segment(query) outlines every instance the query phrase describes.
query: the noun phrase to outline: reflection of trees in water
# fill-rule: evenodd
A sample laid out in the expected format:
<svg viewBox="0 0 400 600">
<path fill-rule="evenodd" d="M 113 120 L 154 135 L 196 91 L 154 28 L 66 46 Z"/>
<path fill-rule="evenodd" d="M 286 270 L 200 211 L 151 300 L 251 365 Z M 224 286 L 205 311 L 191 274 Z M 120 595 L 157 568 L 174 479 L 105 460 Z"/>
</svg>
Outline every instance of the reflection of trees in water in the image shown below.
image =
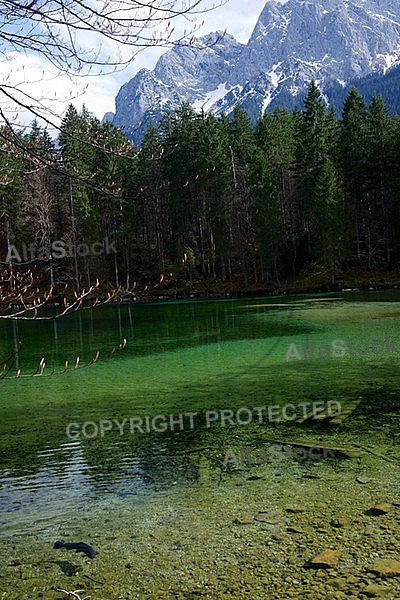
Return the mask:
<svg viewBox="0 0 400 600">
<path fill-rule="evenodd" d="M 254 339 L 265 337 L 279 339 L 284 330 L 291 326 L 292 334 L 303 330 L 300 325 L 293 323 L 280 323 L 278 314 L 290 308 L 290 304 L 285 308 L 266 305 L 253 311 L 249 305 L 248 311 L 238 311 L 231 301 L 205 302 L 201 304 L 183 301 L 169 304 L 150 304 L 130 305 L 111 304 L 111 298 L 105 302 L 95 300 L 96 311 L 84 306 L 81 297 L 57 314 L 53 308 L 39 311 L 38 307 L 1 315 L 3 326 L 3 339 L 12 338 L 0 358 L 0 378 L 60 374 L 72 369 L 90 366 L 100 359 L 108 358 L 126 347 L 125 353 L 136 356 L 145 355 L 244 339 Z M 112 340 L 118 339 L 121 343 L 112 348 L 112 342 L 106 342 L 107 337 Z M 72 347 L 72 357 L 66 346 Z M 29 354 L 31 345 L 34 350 Z"/>
<path fill-rule="evenodd" d="M 18 320 L 11 319 L 13 344 L 13 348 L 9 353 L 2 352 L 0 359 L 0 379 L 20 378 L 42 376 L 46 377 L 65 373 L 69 370 L 73 370 L 85 368 L 95 364 L 104 353 L 97 350 L 91 358 L 83 362 L 80 357 L 86 353 L 87 354 L 82 322 L 82 315 L 79 311 L 76 315 L 79 329 L 79 342 L 80 354 L 71 360 L 62 360 L 59 341 L 59 322 L 55 319 L 50 318 L 53 328 L 52 342 L 52 347 L 51 351 L 53 364 L 64 364 L 63 368 L 46 368 L 46 358 L 43 356 L 38 363 L 36 370 L 26 373 L 22 373 L 21 360 L 22 357 L 28 360 L 28 364 L 32 362 L 32 357 L 27 357 L 22 355 L 24 349 L 20 337 L 20 332 L 18 326 Z M 127 339 L 123 337 L 123 341 L 117 346 L 112 347 L 106 354 L 107 359 L 113 357 L 115 352 L 123 350 L 127 344 Z"/>
</svg>

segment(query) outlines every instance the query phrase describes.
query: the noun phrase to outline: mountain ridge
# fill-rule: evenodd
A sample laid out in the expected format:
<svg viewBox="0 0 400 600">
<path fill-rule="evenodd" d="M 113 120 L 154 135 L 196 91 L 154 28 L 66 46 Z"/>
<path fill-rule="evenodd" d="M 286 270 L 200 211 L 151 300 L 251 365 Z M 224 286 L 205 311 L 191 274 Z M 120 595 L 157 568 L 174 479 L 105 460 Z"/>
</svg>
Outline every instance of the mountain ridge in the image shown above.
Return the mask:
<svg viewBox="0 0 400 600">
<path fill-rule="evenodd" d="M 391 0 L 319 0 L 312 2 L 305 0 L 288 0 L 283 3 L 276 0 L 269 0 L 263 8 L 247 44 L 240 43 L 228 33 L 214 32 L 197 39 L 195 46 L 183 46 L 172 49 L 161 56 L 153 70 L 142 69 L 132 79 L 122 86 L 116 97 L 116 110 L 114 116 L 107 112 L 107 118 L 122 129 L 130 138 L 139 143 L 150 121 L 158 123 L 165 111 L 173 110 L 185 100 L 196 110 L 210 110 L 217 114 L 230 113 L 236 104 L 241 104 L 254 122 L 266 109 L 287 98 L 279 104 L 297 103 L 313 78 L 324 92 L 339 85 L 344 89 L 358 79 L 376 73 L 383 77 L 392 66 L 400 63 L 400 4 Z"/>
</svg>

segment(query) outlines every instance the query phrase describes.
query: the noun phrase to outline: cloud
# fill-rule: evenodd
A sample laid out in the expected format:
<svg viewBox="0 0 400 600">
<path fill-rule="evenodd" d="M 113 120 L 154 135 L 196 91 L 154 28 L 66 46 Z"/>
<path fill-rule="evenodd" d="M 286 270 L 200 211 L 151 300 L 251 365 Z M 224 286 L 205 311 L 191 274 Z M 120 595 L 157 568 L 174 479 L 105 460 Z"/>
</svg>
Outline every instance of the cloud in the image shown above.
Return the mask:
<svg viewBox="0 0 400 600">
<path fill-rule="evenodd" d="M 98 116 L 102 115 L 113 106 L 115 96 L 120 86 L 120 82 L 111 75 L 73 78 L 61 73 L 42 56 L 12 52 L 7 55 L 7 60 L 0 61 L 0 75 L 2 94 L 0 91 L 0 108 L 7 119 L 17 126 L 26 127 L 32 122 L 36 115 L 43 115 L 45 120 L 40 120 L 42 125 L 46 125 L 46 120 L 58 127 L 63 114 L 71 102 L 77 106 L 84 104 Z"/>
</svg>

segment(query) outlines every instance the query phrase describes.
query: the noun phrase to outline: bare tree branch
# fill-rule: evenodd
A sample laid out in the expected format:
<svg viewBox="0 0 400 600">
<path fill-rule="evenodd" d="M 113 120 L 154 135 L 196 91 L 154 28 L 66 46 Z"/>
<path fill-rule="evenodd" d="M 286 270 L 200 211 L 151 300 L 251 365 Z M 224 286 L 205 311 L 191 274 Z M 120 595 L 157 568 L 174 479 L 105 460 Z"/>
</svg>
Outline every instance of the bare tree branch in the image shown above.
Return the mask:
<svg viewBox="0 0 400 600">
<path fill-rule="evenodd" d="M 45 92 L 39 92 L 39 86 L 62 75 L 70 78 L 72 88 L 77 78 L 113 73 L 124 69 L 135 60 L 139 52 L 150 47 L 169 47 L 181 45 L 205 44 L 192 36 L 201 25 L 195 21 L 201 15 L 223 4 L 229 0 L 34 0 L 4 0 L 0 5 L 0 54 L 10 65 L 8 72 L 0 83 L 0 100 L 5 108 L 0 108 L 0 118 L 8 126 L 14 145 L 22 155 L 29 156 L 37 164 L 45 164 L 54 170 L 62 171 L 67 177 L 77 178 L 77 173 L 67 173 L 67 168 L 35 154 L 31 148 L 27 148 L 24 140 L 15 130 L 19 113 L 30 114 L 54 131 L 61 130 L 58 123 L 61 111 L 54 108 L 59 102 L 66 102 L 67 98 L 51 97 Z M 27 76 L 24 66 L 13 70 L 12 56 L 38 56 L 50 69 L 42 72 L 42 78 Z M 179 17 L 190 24 L 188 31 L 176 31 L 174 24 Z M 117 154 L 132 158 L 132 147 L 127 147 Z M 115 150 L 103 149 L 105 153 L 115 154 Z M 95 145 L 93 140 L 88 140 L 88 144 Z M 81 181 L 90 186 L 91 181 Z"/>
<path fill-rule="evenodd" d="M 22 1 L 4 0 L 0 5 L 0 52 L 5 56 L 13 50 L 39 54 L 56 67 L 59 71 L 74 75 L 86 76 L 96 67 L 107 67 L 109 71 L 120 70 L 133 62 L 139 52 L 148 47 L 170 47 L 174 45 L 195 43 L 193 34 L 201 24 L 193 25 L 194 20 L 200 15 L 211 10 L 227 0 L 219 0 L 214 4 L 203 7 L 205 0 L 151 0 L 147 3 L 136 0 L 93 0 L 86 2 L 79 0 L 38 0 L 26 3 Z M 190 29 L 177 34 L 173 24 L 177 17 L 182 17 L 190 23 Z M 88 36 L 90 41 L 85 46 L 81 40 Z M 124 58 L 122 51 L 124 47 L 129 49 Z"/>
</svg>

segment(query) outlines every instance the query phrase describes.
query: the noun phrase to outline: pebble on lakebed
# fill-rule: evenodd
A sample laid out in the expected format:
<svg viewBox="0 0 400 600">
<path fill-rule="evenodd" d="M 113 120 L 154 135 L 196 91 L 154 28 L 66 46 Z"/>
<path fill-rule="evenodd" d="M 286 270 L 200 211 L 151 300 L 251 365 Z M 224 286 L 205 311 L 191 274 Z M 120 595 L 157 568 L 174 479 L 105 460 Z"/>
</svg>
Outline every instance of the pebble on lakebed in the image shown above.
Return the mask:
<svg viewBox="0 0 400 600">
<path fill-rule="evenodd" d="M 389 590 L 389 588 L 385 586 L 374 584 L 370 584 L 363 589 L 363 593 L 367 596 L 373 598 L 382 598 L 386 596 Z"/>
<path fill-rule="evenodd" d="M 392 509 L 392 504 L 381 502 L 383 503 L 378 503 L 376 504 L 367 511 L 367 515 L 368 514 L 375 516 L 386 514 Z"/>
<path fill-rule="evenodd" d="M 340 553 L 336 550 L 326 549 L 310 560 L 309 565 L 314 568 L 331 568 L 337 566 L 340 557 Z"/>
<path fill-rule="evenodd" d="M 400 561 L 393 559 L 380 559 L 371 565 L 368 570 L 382 577 L 394 577 L 400 575 Z"/>
</svg>

